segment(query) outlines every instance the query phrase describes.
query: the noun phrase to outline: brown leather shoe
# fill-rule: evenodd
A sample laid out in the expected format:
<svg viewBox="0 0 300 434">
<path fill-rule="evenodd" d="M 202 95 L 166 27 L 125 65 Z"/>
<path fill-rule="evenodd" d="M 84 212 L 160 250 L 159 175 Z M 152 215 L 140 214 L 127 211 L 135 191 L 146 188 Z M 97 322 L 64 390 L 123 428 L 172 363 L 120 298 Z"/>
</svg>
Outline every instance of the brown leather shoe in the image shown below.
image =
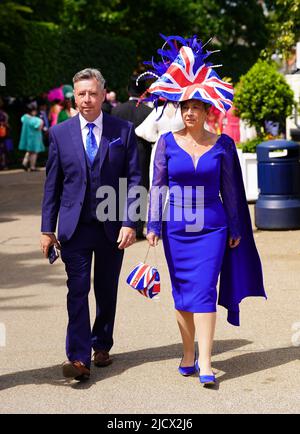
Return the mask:
<svg viewBox="0 0 300 434">
<path fill-rule="evenodd" d="M 108 352 L 104 350 L 95 350 L 94 355 L 94 365 L 97 367 L 105 367 L 111 364 L 112 362 L 112 360 L 109 355 L 109 352 Z"/>
<path fill-rule="evenodd" d="M 79 381 L 88 379 L 90 376 L 90 369 L 85 366 L 82 362 L 78 361 L 71 362 L 70 360 L 63 362 L 62 369 L 64 377 L 69 378 L 74 378 L 74 379 Z"/>
</svg>

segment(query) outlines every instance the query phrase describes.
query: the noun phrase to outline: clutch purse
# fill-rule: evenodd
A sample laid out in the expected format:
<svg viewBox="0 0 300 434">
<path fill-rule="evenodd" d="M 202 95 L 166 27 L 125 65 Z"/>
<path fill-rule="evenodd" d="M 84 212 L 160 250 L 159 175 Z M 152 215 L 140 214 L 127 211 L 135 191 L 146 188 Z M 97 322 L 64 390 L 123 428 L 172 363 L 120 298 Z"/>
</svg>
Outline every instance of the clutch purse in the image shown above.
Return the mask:
<svg viewBox="0 0 300 434">
<path fill-rule="evenodd" d="M 127 284 L 144 296 L 151 299 L 157 296 L 160 292 L 160 276 L 157 268 L 146 263 L 146 259 L 148 255 L 149 248 L 144 262 L 140 262 L 132 268 L 126 280 Z"/>
</svg>

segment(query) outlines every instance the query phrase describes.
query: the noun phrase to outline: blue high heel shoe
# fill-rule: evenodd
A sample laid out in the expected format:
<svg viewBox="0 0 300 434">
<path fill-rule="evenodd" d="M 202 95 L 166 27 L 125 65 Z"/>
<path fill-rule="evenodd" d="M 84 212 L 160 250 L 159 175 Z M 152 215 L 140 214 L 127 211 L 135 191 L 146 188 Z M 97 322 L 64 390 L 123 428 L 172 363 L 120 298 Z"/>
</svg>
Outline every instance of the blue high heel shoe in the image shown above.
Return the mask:
<svg viewBox="0 0 300 434">
<path fill-rule="evenodd" d="M 206 385 L 212 385 L 216 384 L 216 379 L 214 374 L 212 375 L 201 375 L 199 370 L 199 380 L 201 384 Z"/>
<path fill-rule="evenodd" d="M 194 364 L 193 366 L 185 367 L 183 367 L 179 365 L 178 370 L 181 375 L 186 376 L 190 376 L 198 372 L 199 372 L 198 360 L 196 360 L 196 356 L 195 354 L 195 359 Z M 183 358 L 182 357 L 180 364 L 181 364 Z"/>
</svg>

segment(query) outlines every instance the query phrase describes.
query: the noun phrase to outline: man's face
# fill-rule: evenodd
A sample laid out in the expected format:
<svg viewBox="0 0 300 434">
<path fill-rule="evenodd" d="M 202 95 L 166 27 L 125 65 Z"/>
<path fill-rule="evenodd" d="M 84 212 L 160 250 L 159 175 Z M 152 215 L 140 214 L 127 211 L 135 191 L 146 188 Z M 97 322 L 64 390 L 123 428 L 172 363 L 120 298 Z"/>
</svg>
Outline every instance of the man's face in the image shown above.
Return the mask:
<svg viewBox="0 0 300 434">
<path fill-rule="evenodd" d="M 96 79 L 92 78 L 93 79 L 88 79 L 79 81 L 74 84 L 74 90 L 75 102 L 78 109 L 84 118 L 90 122 L 94 121 L 100 114 L 103 102 L 105 98 L 105 90 L 101 89 L 100 85 Z"/>
</svg>

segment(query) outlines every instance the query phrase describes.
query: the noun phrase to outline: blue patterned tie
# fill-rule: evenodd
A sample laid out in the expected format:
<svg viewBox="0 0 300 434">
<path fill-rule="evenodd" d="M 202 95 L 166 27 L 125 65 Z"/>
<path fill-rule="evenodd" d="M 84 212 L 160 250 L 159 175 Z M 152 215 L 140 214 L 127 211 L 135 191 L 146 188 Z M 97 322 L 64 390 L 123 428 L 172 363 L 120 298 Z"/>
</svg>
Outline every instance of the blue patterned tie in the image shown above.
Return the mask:
<svg viewBox="0 0 300 434">
<path fill-rule="evenodd" d="M 89 130 L 86 141 L 86 152 L 88 156 L 91 163 L 92 164 L 95 158 L 98 151 L 98 148 L 95 136 L 93 132 L 93 127 L 94 129 L 95 125 L 94 123 L 87 123 L 86 126 L 87 126 Z"/>
</svg>

